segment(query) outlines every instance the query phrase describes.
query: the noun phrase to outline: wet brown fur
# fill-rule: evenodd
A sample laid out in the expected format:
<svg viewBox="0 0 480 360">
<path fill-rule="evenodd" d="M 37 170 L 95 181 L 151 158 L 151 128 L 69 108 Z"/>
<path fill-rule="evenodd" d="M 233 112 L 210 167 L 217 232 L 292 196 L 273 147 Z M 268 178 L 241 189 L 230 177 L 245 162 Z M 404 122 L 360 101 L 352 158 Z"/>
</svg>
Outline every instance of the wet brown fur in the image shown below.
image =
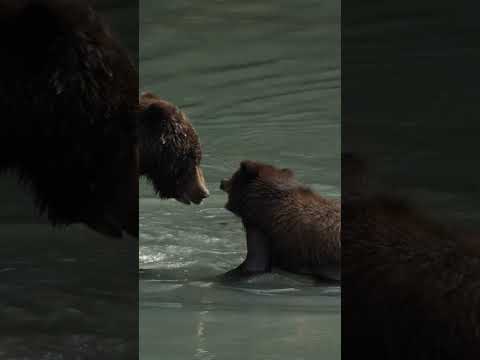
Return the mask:
<svg viewBox="0 0 480 360">
<path fill-rule="evenodd" d="M 229 197 L 226 208 L 241 218 L 246 229 L 253 228 L 259 229 L 271 242 L 271 249 L 272 265 L 293 272 L 309 272 L 320 265 L 328 264 L 340 266 L 340 234 L 341 224 L 339 203 L 334 200 L 324 198 L 297 182 L 292 171 L 288 169 L 281 169 L 262 163 L 250 161 L 243 161 L 239 169 L 226 184 Z"/>
<path fill-rule="evenodd" d="M 119 236 L 124 229 L 137 236 L 138 215 L 132 215 L 139 201 L 133 201 L 138 175 L 135 171 L 135 110 L 138 105 L 138 75 L 135 66 L 99 16 L 86 1 L 61 0 L 28 0 L 12 1 L 0 0 L 0 42 L 2 49 L 0 60 L 0 101 L 2 127 L 0 143 L 0 171 L 12 170 L 32 189 L 36 207 L 55 225 L 66 225 L 76 222 L 83 222 L 100 231 Z"/>
<path fill-rule="evenodd" d="M 174 198 L 180 195 L 185 190 L 192 178 L 196 178 L 195 168 L 200 166 L 202 155 L 201 147 L 197 133 L 185 114 L 174 105 L 149 92 L 140 95 L 138 118 L 139 156 L 139 174 L 148 178 L 152 183 L 157 194 L 162 198 Z"/>
</svg>

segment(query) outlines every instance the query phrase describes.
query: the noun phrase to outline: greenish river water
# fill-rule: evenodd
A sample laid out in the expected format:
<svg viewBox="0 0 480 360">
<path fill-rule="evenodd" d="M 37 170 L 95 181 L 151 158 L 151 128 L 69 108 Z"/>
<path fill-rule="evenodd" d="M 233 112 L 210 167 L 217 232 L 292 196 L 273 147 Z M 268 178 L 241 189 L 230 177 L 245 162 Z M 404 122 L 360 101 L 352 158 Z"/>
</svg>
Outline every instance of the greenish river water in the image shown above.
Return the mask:
<svg viewBox="0 0 480 360">
<path fill-rule="evenodd" d="M 141 90 L 152 91 L 181 107 L 189 116 L 201 138 L 204 154 L 203 167 L 211 195 L 201 206 L 186 206 L 174 201 L 162 201 L 154 197 L 150 185 L 142 181 L 140 204 L 140 354 L 141 360 L 238 359 L 340 359 L 340 288 L 315 285 L 311 279 L 287 274 L 270 274 L 237 284 L 220 284 L 215 277 L 239 264 L 245 255 L 245 236 L 240 221 L 223 208 L 226 198 L 219 188 L 219 180 L 231 174 L 242 159 L 254 159 L 292 168 L 300 180 L 327 197 L 340 197 L 340 1 L 214 1 L 210 2 L 178 1 L 170 3 L 149 0 L 141 2 L 140 23 L 140 54 Z"/>
</svg>

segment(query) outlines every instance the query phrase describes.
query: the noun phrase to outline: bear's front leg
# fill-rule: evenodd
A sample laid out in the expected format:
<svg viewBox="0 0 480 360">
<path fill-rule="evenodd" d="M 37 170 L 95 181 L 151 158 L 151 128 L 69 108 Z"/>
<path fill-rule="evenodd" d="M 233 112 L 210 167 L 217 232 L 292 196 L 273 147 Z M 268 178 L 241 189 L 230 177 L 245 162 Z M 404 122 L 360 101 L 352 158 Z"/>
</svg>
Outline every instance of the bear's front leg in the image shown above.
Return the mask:
<svg viewBox="0 0 480 360">
<path fill-rule="evenodd" d="M 236 279 L 248 277 L 271 271 L 271 246 L 269 238 L 262 233 L 261 231 L 254 227 L 246 226 L 247 240 L 247 256 L 243 263 L 236 268 L 227 272 L 224 276 L 231 279 Z"/>
</svg>

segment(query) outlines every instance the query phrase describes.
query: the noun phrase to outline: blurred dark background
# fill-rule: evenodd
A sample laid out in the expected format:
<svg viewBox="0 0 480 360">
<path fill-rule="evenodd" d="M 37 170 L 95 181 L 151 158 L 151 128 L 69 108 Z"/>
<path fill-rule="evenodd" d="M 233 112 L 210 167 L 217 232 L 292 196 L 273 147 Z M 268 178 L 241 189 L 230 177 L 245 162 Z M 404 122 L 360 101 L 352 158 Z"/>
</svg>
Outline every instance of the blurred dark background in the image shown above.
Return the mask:
<svg viewBox="0 0 480 360">
<path fill-rule="evenodd" d="M 433 215 L 473 227 L 480 222 L 478 149 L 479 111 L 477 98 L 479 89 L 478 68 L 480 50 L 477 45 L 478 20 L 472 11 L 460 3 L 456 5 L 430 2 L 393 4 L 370 0 L 361 4 L 343 0 L 342 7 L 342 151 L 355 151 L 363 154 L 371 164 L 370 170 L 379 187 L 388 187 L 390 191 L 400 192 L 420 206 L 428 208 Z"/>
<path fill-rule="evenodd" d="M 343 240 L 342 325 L 342 358 L 347 359 L 363 356 L 373 359 L 434 359 L 477 358 L 480 352 L 478 335 L 480 326 L 478 281 L 480 277 L 480 197 L 478 157 L 478 135 L 480 131 L 478 97 L 480 86 L 478 71 L 480 56 L 477 38 L 480 28 L 476 12 L 464 2 L 404 2 L 390 3 L 372 0 L 363 2 L 344 0 L 342 4 L 342 152 L 354 152 L 364 161 L 368 168 L 361 184 L 352 180 L 352 173 L 347 162 L 342 162 L 342 230 L 346 236 Z M 360 209 L 345 196 L 364 190 L 366 196 L 380 193 L 400 201 L 383 212 L 375 213 L 376 219 L 351 226 L 358 218 L 378 210 L 370 208 Z M 404 221 L 411 213 L 398 203 L 408 204 L 415 211 L 409 221 Z M 469 233 L 469 246 L 463 244 L 465 233 Z"/>
<path fill-rule="evenodd" d="M 139 41 L 139 4 L 138 0 L 96 0 L 95 8 L 103 15 L 110 25 L 111 28 L 127 49 L 129 50 L 130 54 L 138 65 Z"/>
</svg>

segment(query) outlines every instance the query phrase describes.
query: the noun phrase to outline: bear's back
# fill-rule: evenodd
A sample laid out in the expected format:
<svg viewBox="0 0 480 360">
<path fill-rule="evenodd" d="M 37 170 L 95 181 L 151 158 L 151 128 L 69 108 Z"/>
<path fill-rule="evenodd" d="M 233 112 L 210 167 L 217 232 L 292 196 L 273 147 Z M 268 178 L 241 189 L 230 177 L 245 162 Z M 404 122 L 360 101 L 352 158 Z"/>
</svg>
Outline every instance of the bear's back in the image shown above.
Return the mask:
<svg viewBox="0 0 480 360">
<path fill-rule="evenodd" d="M 272 231 L 272 246 L 274 253 L 273 257 L 277 263 L 294 272 L 300 272 L 315 273 L 320 267 L 331 266 L 338 267 L 341 259 L 341 239 L 340 235 L 341 225 L 341 209 L 339 201 L 324 198 L 308 190 L 299 189 L 293 194 L 293 198 L 288 198 L 283 202 L 281 212 L 290 215 L 282 217 L 283 225 Z"/>
</svg>

